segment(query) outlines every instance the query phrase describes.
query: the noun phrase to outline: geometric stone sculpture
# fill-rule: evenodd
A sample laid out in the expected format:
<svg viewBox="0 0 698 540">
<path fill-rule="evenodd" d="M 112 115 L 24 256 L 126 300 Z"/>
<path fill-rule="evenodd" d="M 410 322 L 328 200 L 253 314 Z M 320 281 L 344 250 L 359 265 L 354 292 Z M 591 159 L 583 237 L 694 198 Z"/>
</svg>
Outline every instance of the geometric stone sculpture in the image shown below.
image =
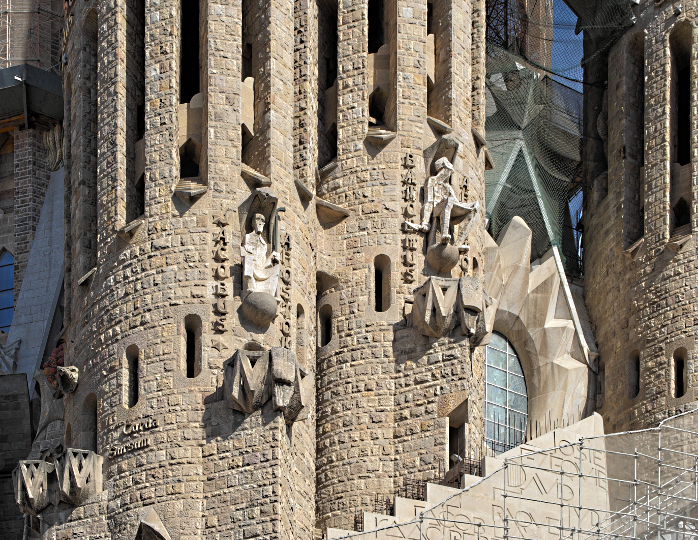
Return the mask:
<svg viewBox="0 0 698 540">
<path fill-rule="evenodd" d="M 294 421 L 307 402 L 307 396 L 311 395 L 313 379 L 304 368 L 297 363 L 293 351 L 280 347 L 275 347 L 268 351 L 256 351 L 238 350 L 224 366 L 224 391 L 231 408 L 249 414 L 261 409 L 271 398 L 274 410 L 283 412 L 287 425 Z"/>
<path fill-rule="evenodd" d="M 484 287 L 488 300 L 485 318 L 487 331 L 497 330 L 509 339 L 519 355 L 526 378 L 528 398 L 528 425 L 544 425 L 547 418 L 567 418 L 593 407 L 594 389 L 589 370 L 594 368 L 597 353 L 583 300 L 570 290 L 560 257 L 555 246 L 531 266 L 531 250 L 532 232 L 521 217 L 515 217 L 501 230 L 497 243 L 486 233 L 483 256 L 485 272 Z"/>
<path fill-rule="evenodd" d="M 152 507 L 148 507 L 148 508 L 141 510 L 139 525 L 135 540 L 171 540 L 171 538 L 158 515 Z"/>
<path fill-rule="evenodd" d="M 16 503 L 20 506 L 22 513 L 35 516 L 50 504 L 49 494 L 49 482 L 48 475 L 54 471 L 54 465 L 42 460 L 24 460 L 19 462 L 18 466 L 13 471 L 13 484 Z"/>
<path fill-rule="evenodd" d="M 93 495 L 102 491 L 102 469 L 103 457 L 91 451 L 69 448 L 55 460 L 55 469 L 58 480 L 59 499 L 77 507 Z"/>
<path fill-rule="evenodd" d="M 87 450 L 69 449 L 57 455 L 52 455 L 53 463 L 43 460 L 21 460 L 13 472 L 13 484 L 16 502 L 24 514 L 36 516 L 50 504 L 56 506 L 62 501 L 77 506 L 85 502 L 89 497 L 102 491 L 102 469 L 103 457 Z"/>
<path fill-rule="evenodd" d="M 448 334 L 459 322 L 462 334 L 468 336 L 474 346 L 478 344 L 486 334 L 484 315 L 484 297 L 479 279 L 474 277 L 448 278 L 441 278 L 432 276 L 420 287 L 414 291 L 414 303 L 412 313 L 412 326 L 417 328 L 422 335 L 438 338 Z"/>
</svg>

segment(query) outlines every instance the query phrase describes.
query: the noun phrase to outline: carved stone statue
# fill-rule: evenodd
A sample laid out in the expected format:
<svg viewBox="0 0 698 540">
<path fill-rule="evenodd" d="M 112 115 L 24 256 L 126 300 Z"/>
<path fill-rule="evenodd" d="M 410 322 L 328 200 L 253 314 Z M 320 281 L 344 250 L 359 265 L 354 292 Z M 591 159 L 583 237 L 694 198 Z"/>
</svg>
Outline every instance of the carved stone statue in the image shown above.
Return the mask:
<svg viewBox="0 0 698 540">
<path fill-rule="evenodd" d="M 245 236 L 243 245 L 241 247 L 241 255 L 243 259 L 243 272 L 244 284 L 243 301 L 251 292 L 264 292 L 276 297 L 280 267 L 279 263 L 280 259 L 278 252 L 273 251 L 267 256 L 268 245 L 263 236 L 266 218 L 261 214 L 255 214 L 252 219 L 253 231 Z"/>
<path fill-rule="evenodd" d="M 410 223 L 406 223 L 411 227 L 425 233 L 431 231 L 432 214 L 440 219 L 441 231 L 440 243 L 447 244 L 451 239 L 452 221 L 460 221 L 477 209 L 479 205 L 477 201 L 472 203 L 463 203 L 459 201 L 450 183 L 450 179 L 454 169 L 447 157 L 441 157 L 435 163 L 437 174 L 428 178 L 425 188 L 425 201 L 422 222 L 420 226 Z M 462 245 L 457 247 L 462 250 L 467 250 L 468 246 Z M 464 238 L 460 235 L 459 240 Z"/>
</svg>

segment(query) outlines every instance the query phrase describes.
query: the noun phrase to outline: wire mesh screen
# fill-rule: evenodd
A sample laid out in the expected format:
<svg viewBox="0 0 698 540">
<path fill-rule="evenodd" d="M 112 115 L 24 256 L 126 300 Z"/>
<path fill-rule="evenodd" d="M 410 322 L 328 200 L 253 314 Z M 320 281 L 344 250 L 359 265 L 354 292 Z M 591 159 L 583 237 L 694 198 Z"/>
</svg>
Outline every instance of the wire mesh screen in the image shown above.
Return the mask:
<svg viewBox="0 0 698 540">
<path fill-rule="evenodd" d="M 581 201 L 574 200 L 580 192 L 583 103 L 584 65 L 610 46 L 633 21 L 631 6 L 627 0 L 611 0 L 584 2 L 569 1 L 575 12 L 563 0 L 488 0 L 487 19 L 486 134 L 496 168 L 486 172 L 486 198 L 490 232 L 495 239 L 514 216 L 521 216 L 533 232 L 531 260 L 542 257 L 553 244 L 558 245 L 567 271 L 573 275 L 581 275 L 580 231 L 576 228 L 580 217 Z M 584 51 L 582 30 L 592 37 Z"/>
</svg>

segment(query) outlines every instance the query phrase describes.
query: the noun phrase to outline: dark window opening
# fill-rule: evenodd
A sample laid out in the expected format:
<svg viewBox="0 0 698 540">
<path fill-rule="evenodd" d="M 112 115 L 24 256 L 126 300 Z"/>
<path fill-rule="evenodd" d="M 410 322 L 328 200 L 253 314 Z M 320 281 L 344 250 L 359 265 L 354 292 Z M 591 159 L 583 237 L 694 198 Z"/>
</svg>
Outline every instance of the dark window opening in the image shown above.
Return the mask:
<svg viewBox="0 0 698 540">
<path fill-rule="evenodd" d="M 14 259 L 12 255 L 9 251 L 5 251 L 0 257 L 0 330 L 9 334 L 13 318 L 14 308 Z"/>
<path fill-rule="evenodd" d="M 378 255 L 374 261 L 375 272 L 374 291 L 375 312 L 385 312 L 390 308 L 391 302 L 391 278 L 390 259 L 385 255 Z"/>
<path fill-rule="evenodd" d="M 378 87 L 373 91 L 369 97 L 369 124 L 376 125 L 382 125 L 385 123 L 384 118 L 388 97 L 388 95 L 382 88 Z"/>
<path fill-rule="evenodd" d="M 329 344 L 332 338 L 332 307 L 327 304 L 321 308 L 319 313 L 320 323 L 320 346 L 325 346 Z"/>
<path fill-rule="evenodd" d="M 634 350 L 628 359 L 628 398 L 633 399 L 639 394 L 640 386 L 640 354 L 638 350 Z"/>
<path fill-rule="evenodd" d="M 457 465 L 466 454 L 465 441 L 465 424 L 460 425 L 462 426 L 456 427 L 449 426 L 449 461 L 451 467 Z"/>
<path fill-rule="evenodd" d="M 638 33 L 629 43 L 627 59 L 628 73 L 626 80 L 625 105 L 628 112 L 627 116 L 626 141 L 626 158 L 625 162 L 628 173 L 628 178 L 625 194 L 626 217 L 625 222 L 626 230 L 625 247 L 632 245 L 644 235 L 644 184 L 642 170 L 644 163 L 644 152 L 645 102 L 644 52 L 645 42 L 643 33 Z"/>
<path fill-rule="evenodd" d="M 691 99 L 690 82 L 690 66 L 682 67 L 678 72 L 677 93 L 677 105 L 678 109 L 677 118 L 677 153 L 676 157 L 677 161 L 681 166 L 690 163 L 690 145 L 691 141 L 690 120 L 690 103 Z"/>
<path fill-rule="evenodd" d="M 686 22 L 678 23 L 672 31 L 669 40 L 671 56 L 671 70 L 670 93 L 672 161 L 681 165 L 690 163 L 691 132 L 690 128 L 691 118 L 691 50 L 692 32 L 690 24 Z"/>
<path fill-rule="evenodd" d="M 379 49 L 384 43 L 384 9 L 383 0 L 369 0 L 368 5 L 368 54 L 377 53 Z"/>
<path fill-rule="evenodd" d="M 683 347 L 676 350 L 673 355 L 674 365 L 674 398 L 680 398 L 684 396 L 686 392 L 686 359 L 687 351 Z"/>
<path fill-rule="evenodd" d="M 199 55 L 200 51 L 199 36 L 199 0 L 183 0 L 181 6 L 181 31 L 180 54 L 180 103 L 189 103 L 194 95 L 200 92 L 200 72 Z"/>
<path fill-rule="evenodd" d="M 80 444 L 85 446 L 78 447 L 97 452 L 97 426 L 98 422 L 97 417 L 97 400 L 95 394 L 89 394 L 86 398 L 83 404 L 81 421 L 82 431 Z"/>
<path fill-rule="evenodd" d="M 190 138 L 180 149 L 180 178 L 194 178 L 199 176 L 199 167 L 201 146 L 193 139 Z"/>
<path fill-rule="evenodd" d="M 254 136 L 251 133 L 247 127 L 243 124 L 241 127 L 241 145 L 242 163 L 250 166 L 249 146 L 252 141 Z"/>
<path fill-rule="evenodd" d="M 189 315 L 185 317 L 185 342 L 186 364 L 186 374 L 187 378 L 195 378 L 200 374 L 202 361 L 201 358 L 201 342 L 202 326 L 200 317 L 197 315 Z"/>
<path fill-rule="evenodd" d="M 126 350 L 127 367 L 128 373 L 127 390 L 128 394 L 127 407 L 130 408 L 134 407 L 137 403 L 139 398 L 139 379 L 138 375 L 139 365 L 139 350 L 137 345 L 134 344 L 129 346 Z"/>
<path fill-rule="evenodd" d="M 690 222 L 690 209 L 688 203 L 681 197 L 672 210 L 673 210 L 675 222 L 675 228 L 678 227 L 689 224 Z"/>
<path fill-rule="evenodd" d="M 245 43 L 242 49 L 242 63 L 241 78 L 243 82 L 247 78 L 253 76 L 252 65 L 252 43 Z M 243 34 L 244 36 L 244 29 Z"/>
</svg>

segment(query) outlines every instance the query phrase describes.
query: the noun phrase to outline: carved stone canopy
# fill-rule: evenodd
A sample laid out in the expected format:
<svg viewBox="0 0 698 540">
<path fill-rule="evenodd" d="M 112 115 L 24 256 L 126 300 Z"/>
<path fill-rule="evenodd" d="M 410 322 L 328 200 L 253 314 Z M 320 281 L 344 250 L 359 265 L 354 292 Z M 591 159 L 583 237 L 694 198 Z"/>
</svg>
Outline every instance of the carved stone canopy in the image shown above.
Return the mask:
<svg viewBox="0 0 698 540">
<path fill-rule="evenodd" d="M 441 278 L 432 276 L 420 287 L 414 291 L 414 304 L 412 312 L 412 325 L 423 335 L 437 338 L 448 334 L 455 326 L 458 321 L 462 334 L 469 337 L 473 345 L 477 345 L 482 339 L 486 333 L 484 318 L 485 299 L 479 279 L 474 277 L 448 278 Z"/>
<path fill-rule="evenodd" d="M 295 420 L 305 405 L 314 383 L 312 377 L 296 360 L 293 351 L 278 346 L 268 351 L 256 351 L 238 350 L 225 365 L 224 389 L 226 397 L 233 409 L 249 414 L 261 409 L 271 398 L 274 410 L 282 411 L 288 425 Z"/>
</svg>

